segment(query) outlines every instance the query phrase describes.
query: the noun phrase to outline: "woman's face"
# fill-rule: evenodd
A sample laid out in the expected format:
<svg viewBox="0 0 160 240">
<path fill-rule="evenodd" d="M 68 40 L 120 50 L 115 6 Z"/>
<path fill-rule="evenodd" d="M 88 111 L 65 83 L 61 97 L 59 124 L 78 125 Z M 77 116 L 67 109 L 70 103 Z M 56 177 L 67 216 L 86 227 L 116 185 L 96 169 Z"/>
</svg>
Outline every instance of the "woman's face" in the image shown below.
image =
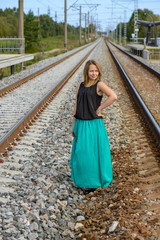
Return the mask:
<svg viewBox="0 0 160 240">
<path fill-rule="evenodd" d="M 88 75 L 90 80 L 96 80 L 99 74 L 99 72 L 97 68 L 94 64 L 92 64 L 89 66 Z"/>
</svg>

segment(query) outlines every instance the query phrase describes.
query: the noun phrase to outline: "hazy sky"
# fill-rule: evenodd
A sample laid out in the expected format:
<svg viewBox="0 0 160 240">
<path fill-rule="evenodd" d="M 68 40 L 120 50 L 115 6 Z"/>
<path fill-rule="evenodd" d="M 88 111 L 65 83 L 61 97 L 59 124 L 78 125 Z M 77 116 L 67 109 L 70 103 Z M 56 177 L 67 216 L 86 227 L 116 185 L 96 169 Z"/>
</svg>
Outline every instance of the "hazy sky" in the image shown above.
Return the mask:
<svg viewBox="0 0 160 240">
<path fill-rule="evenodd" d="M 134 9 L 135 5 L 135 0 L 76 0 L 67 0 L 67 22 L 72 25 L 77 26 L 79 25 L 79 7 L 81 4 L 82 10 L 82 26 L 85 27 L 85 12 L 87 15 L 89 10 L 90 20 L 91 22 L 91 15 L 93 23 L 97 22 L 103 30 L 109 29 L 113 29 L 121 21 L 126 21 L 127 22 L 130 18 Z M 34 15 L 38 15 L 38 7 L 39 9 L 39 14 L 47 14 L 50 8 L 50 16 L 55 20 L 57 15 L 57 22 L 64 22 L 64 0 L 24 0 L 24 12 L 27 13 L 31 9 L 34 13 Z M 156 14 L 160 14 L 160 0 L 137 0 L 138 4 L 138 8 L 142 10 L 146 8 L 153 11 Z M 4 9 L 9 7 L 11 8 L 15 7 L 18 8 L 18 0 L 0 0 L 0 8 Z"/>
</svg>

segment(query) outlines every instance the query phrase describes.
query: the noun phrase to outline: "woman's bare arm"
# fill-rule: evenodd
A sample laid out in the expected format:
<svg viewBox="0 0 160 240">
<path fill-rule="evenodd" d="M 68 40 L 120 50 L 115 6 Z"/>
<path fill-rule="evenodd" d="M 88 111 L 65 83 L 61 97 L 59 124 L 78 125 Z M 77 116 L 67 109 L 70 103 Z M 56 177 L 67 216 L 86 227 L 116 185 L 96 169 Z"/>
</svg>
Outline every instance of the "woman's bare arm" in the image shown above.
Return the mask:
<svg viewBox="0 0 160 240">
<path fill-rule="evenodd" d="M 71 133 L 74 138 L 73 128 L 75 120 L 74 114 L 75 115 L 76 114 L 77 104 L 77 97 L 80 84 L 78 84 L 76 92 L 76 100 L 73 113 L 73 118 L 72 122 Z"/>
<path fill-rule="evenodd" d="M 102 116 L 101 113 L 100 113 L 102 109 L 104 109 L 112 104 L 117 98 L 117 96 L 115 92 L 104 83 L 103 82 L 99 82 L 97 86 L 98 87 L 97 89 L 98 93 L 103 93 L 108 96 L 107 100 L 104 101 L 98 108 L 96 112 L 98 116 Z"/>
</svg>

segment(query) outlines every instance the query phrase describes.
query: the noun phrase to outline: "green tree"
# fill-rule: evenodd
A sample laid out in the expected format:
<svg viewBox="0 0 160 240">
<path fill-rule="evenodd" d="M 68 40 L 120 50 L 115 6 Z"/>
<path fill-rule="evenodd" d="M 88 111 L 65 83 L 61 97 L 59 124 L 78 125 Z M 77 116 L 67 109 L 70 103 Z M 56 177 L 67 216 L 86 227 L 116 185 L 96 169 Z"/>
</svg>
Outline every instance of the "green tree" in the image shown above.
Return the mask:
<svg viewBox="0 0 160 240">
<path fill-rule="evenodd" d="M 0 37 L 13 37 L 18 36 L 18 10 L 15 8 L 12 9 L 8 8 L 3 11 L 1 8 L 0 11 Z"/>
<path fill-rule="evenodd" d="M 25 42 L 26 50 L 32 50 L 32 48 L 35 48 L 37 44 L 38 44 L 40 39 L 39 40 L 38 34 L 39 30 L 38 21 L 37 21 L 35 16 L 34 16 L 32 11 L 30 10 L 27 15 L 24 15 L 24 30 Z"/>
<path fill-rule="evenodd" d="M 51 17 L 50 17 L 47 15 L 41 15 L 40 18 L 40 31 L 42 38 L 46 38 L 50 36 L 53 36 L 56 32 L 54 22 Z"/>
</svg>

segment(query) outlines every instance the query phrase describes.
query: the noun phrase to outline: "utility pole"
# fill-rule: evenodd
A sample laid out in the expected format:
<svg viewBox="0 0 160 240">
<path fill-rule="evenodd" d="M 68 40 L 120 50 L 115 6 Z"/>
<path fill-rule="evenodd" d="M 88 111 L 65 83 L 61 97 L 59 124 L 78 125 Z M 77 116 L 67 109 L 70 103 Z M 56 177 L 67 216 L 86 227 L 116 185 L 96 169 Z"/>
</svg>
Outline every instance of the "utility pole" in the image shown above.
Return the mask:
<svg viewBox="0 0 160 240">
<path fill-rule="evenodd" d="M 64 47 L 66 51 L 67 49 L 67 0 L 64 0 L 64 6 L 65 4 L 64 11 L 65 18 L 64 31 Z"/>
<path fill-rule="evenodd" d="M 57 11 L 55 11 L 55 22 L 57 22 Z"/>
<path fill-rule="evenodd" d="M 88 12 L 88 42 L 89 40 L 89 10 Z"/>
<path fill-rule="evenodd" d="M 38 22 L 39 20 L 39 7 L 38 9 Z"/>
<path fill-rule="evenodd" d="M 121 46 L 121 17 L 120 15 L 120 19 L 119 30 L 119 43 Z"/>
<path fill-rule="evenodd" d="M 126 10 L 124 10 L 124 46 L 126 46 L 126 42 L 127 30 L 126 16 Z"/>
<path fill-rule="evenodd" d="M 117 42 L 117 25 L 116 27 L 116 44 Z"/>
<path fill-rule="evenodd" d="M 85 44 L 86 42 L 86 12 L 85 14 Z"/>
<path fill-rule="evenodd" d="M 24 22 L 23 7 L 23 0 L 19 0 L 19 14 L 18 29 L 18 38 L 21 38 L 19 41 L 19 52 L 20 54 L 24 54 L 24 39 L 21 39 L 24 38 Z"/>
<path fill-rule="evenodd" d="M 50 18 L 50 6 L 48 6 L 48 15 Z"/>
<path fill-rule="evenodd" d="M 113 24 L 113 12 L 114 4 L 114 0 L 112 0 L 112 10 L 111 14 L 112 22 Z M 112 35 L 112 39 L 114 42 L 114 35 L 113 37 L 114 33 L 114 32 L 112 28 L 112 24 L 111 23 Z"/>
<path fill-rule="evenodd" d="M 115 42 L 115 28 L 113 31 L 113 42 Z"/>
<path fill-rule="evenodd" d="M 79 44 L 81 47 L 81 5 L 80 7 L 80 15 L 79 20 L 80 18 L 79 29 Z"/>
<path fill-rule="evenodd" d="M 72 8 L 70 7 L 77 9 L 75 10 L 79 9 L 78 7 L 80 7 L 80 11 L 81 11 L 81 9 L 82 5 L 86 5 L 89 7 L 92 7 L 92 10 L 101 4 L 87 4 L 89 3 L 85 4 L 81 4 L 81 5 L 79 5 L 75 3 L 79 0 L 76 0 L 74 4 L 73 4 L 68 8 Z M 88 13 L 88 41 L 89 39 L 89 11 Z M 81 19 L 80 21 L 80 29 L 81 27 Z M 80 41 L 81 43 L 81 38 Z"/>
<path fill-rule="evenodd" d="M 40 22 L 39 11 L 39 7 L 38 9 L 38 39 L 40 36 Z"/>
<path fill-rule="evenodd" d="M 134 0 L 134 40 L 137 44 L 138 40 L 138 31 L 139 31 L 137 22 L 138 18 L 138 0 Z"/>
<path fill-rule="evenodd" d="M 97 13 L 96 26 L 96 38 L 98 34 L 98 15 Z"/>
<path fill-rule="evenodd" d="M 92 26 L 94 25 L 92 24 L 92 16 L 91 16 L 91 34 L 93 33 L 93 29 Z M 92 35 L 91 35 L 92 36 Z"/>
</svg>

